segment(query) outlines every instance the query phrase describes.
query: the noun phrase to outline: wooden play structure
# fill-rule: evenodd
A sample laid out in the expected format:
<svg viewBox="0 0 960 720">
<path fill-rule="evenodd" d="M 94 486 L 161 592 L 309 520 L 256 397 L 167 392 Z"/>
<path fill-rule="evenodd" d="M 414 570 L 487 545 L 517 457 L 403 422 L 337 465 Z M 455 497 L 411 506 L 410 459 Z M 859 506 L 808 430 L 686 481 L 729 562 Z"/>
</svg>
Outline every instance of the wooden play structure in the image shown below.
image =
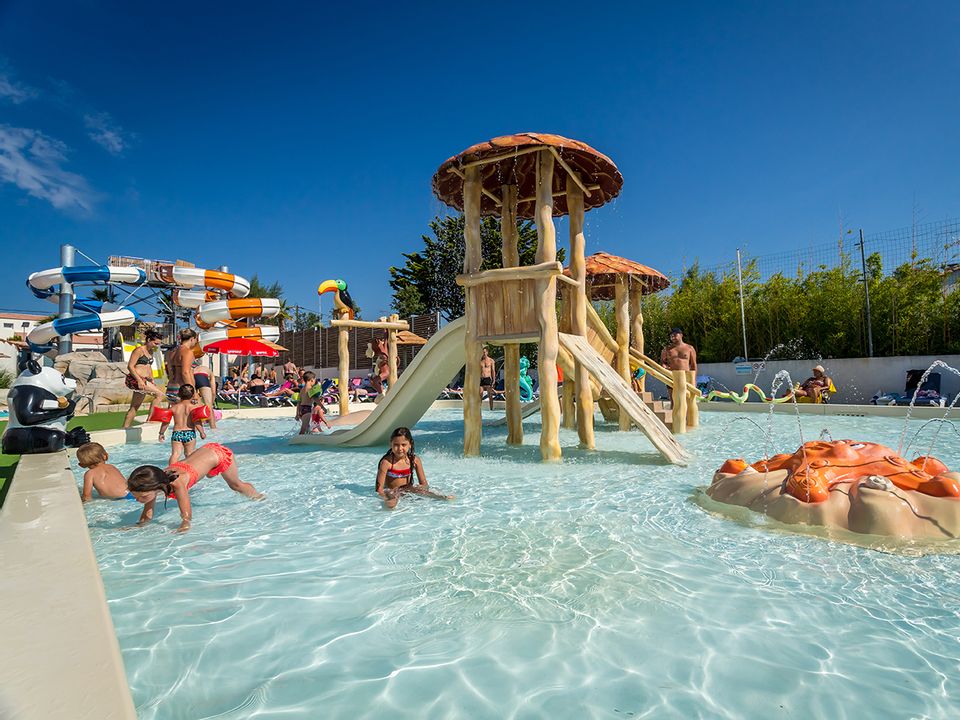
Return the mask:
<svg viewBox="0 0 960 720">
<path fill-rule="evenodd" d="M 465 254 L 462 274 L 456 280 L 465 290 L 464 454 L 472 457 L 480 454 L 482 422 L 479 387 L 479 360 L 483 343 L 504 346 L 506 409 L 509 444 L 522 443 L 522 410 L 519 395 L 519 343 L 537 342 L 542 424 L 540 447 L 543 461 L 558 461 L 561 457 L 559 438 L 561 406 L 557 385 L 557 363 L 562 355 L 570 363 L 564 382 L 573 388 L 566 403 L 567 421 L 577 429 L 581 448 L 595 449 L 594 414 L 595 389 L 601 389 L 617 406 L 626 428 L 635 423 L 668 461 L 684 465 L 690 457 L 664 424 L 630 387 L 629 281 L 620 281 L 618 318 L 623 320 L 616 340 L 617 372 L 588 338 L 592 308 L 588 302 L 584 226 L 584 212 L 604 205 L 619 194 L 623 180 L 613 161 L 586 144 L 554 135 L 527 133 L 496 138 L 471 147 L 443 163 L 432 180 L 436 197 L 465 214 Z M 500 216 L 503 236 L 502 269 L 481 271 L 481 216 Z M 535 219 L 538 241 L 535 266 L 519 266 L 516 230 L 516 218 Z M 556 232 L 552 217 L 569 215 L 570 241 L 570 268 L 567 276 L 557 259 Z M 564 285 L 563 333 L 557 322 L 557 283 Z M 678 397 L 687 398 L 687 392 L 674 390 Z"/>
<path fill-rule="evenodd" d="M 339 317 L 330 321 L 331 325 L 338 328 L 338 352 L 339 412 L 343 416 L 349 413 L 350 356 L 349 343 L 349 329 L 366 328 L 385 331 L 387 335 L 387 353 L 389 374 L 388 379 L 389 387 L 395 386 L 398 378 L 398 332 L 409 331 L 409 324 L 405 321 L 400 320 L 398 315 L 394 314 L 387 317 L 382 317 L 377 321 L 366 321 L 351 319 L 348 310 L 337 308 Z"/>
<path fill-rule="evenodd" d="M 670 371 L 644 354 L 643 322 L 641 299 L 643 295 L 653 294 L 669 287 L 669 280 L 655 269 L 625 258 L 599 252 L 585 258 L 587 294 L 588 301 L 613 301 L 616 320 L 616 338 L 611 334 L 591 304 L 587 305 L 587 340 L 599 354 L 604 357 L 622 378 L 629 382 L 639 367 L 645 371 L 639 382 L 641 399 L 674 434 L 680 434 L 699 425 L 699 412 L 697 403 L 700 393 L 696 386 L 695 371 Z M 628 416 L 619 412 L 619 405 L 594 382 L 594 396 L 605 419 L 619 424 L 621 430 L 629 429 L 631 422 Z M 647 377 L 653 377 L 669 388 L 674 396 L 672 408 L 654 399 L 645 387 Z M 561 325 L 570 324 L 570 312 L 573 302 L 567 286 L 562 290 Z M 572 414 L 567 411 L 573 401 L 572 388 L 563 387 L 564 427 L 574 427 Z M 573 361 L 561 352 L 560 365 L 565 374 Z M 673 393 L 676 387 L 682 388 L 681 392 Z"/>
</svg>

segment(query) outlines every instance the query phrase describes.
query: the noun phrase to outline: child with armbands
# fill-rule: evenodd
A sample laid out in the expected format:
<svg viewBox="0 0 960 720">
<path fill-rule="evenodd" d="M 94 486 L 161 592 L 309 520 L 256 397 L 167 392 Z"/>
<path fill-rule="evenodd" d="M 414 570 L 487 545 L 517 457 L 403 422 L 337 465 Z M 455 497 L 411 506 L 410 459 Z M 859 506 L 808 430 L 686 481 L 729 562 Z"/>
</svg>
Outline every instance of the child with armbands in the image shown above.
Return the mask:
<svg viewBox="0 0 960 720">
<path fill-rule="evenodd" d="M 309 426 L 310 432 L 316 434 L 321 432 L 321 429 L 324 425 L 327 429 L 331 429 L 331 425 L 327 422 L 325 414 L 326 409 L 321 397 L 317 396 L 313 401 L 312 411 L 309 415 Z M 302 432 L 300 434 L 306 434 Z"/>
<path fill-rule="evenodd" d="M 390 439 L 390 450 L 380 459 L 375 490 L 384 500 L 384 506 L 388 509 L 395 508 L 402 493 L 415 493 L 436 499 L 453 500 L 456 496 L 437 493 L 429 489 L 421 459 L 414 452 L 414 441 L 409 429 L 404 426 L 394 429 Z M 414 472 L 417 478 L 417 485 L 412 484 Z"/>
<path fill-rule="evenodd" d="M 171 453 L 169 459 L 170 465 L 180 460 L 181 456 L 188 457 L 196 450 L 196 437 L 199 432 L 201 439 L 206 439 L 202 418 L 204 411 L 208 411 L 207 406 L 197 404 L 196 392 L 193 385 L 185 383 L 180 386 L 178 393 L 179 401 L 169 408 L 169 416 L 162 423 L 159 434 L 159 439 L 163 441 L 167 429 L 172 419 L 174 428 L 171 434 Z"/>
<path fill-rule="evenodd" d="M 299 389 L 299 399 L 296 413 L 296 417 L 301 423 L 299 435 L 307 434 L 311 427 L 311 412 L 312 414 L 311 400 L 316 393 L 315 388 L 318 388 L 316 376 L 312 371 L 308 371 L 303 374 L 303 382 Z"/>
<path fill-rule="evenodd" d="M 208 443 L 181 461 L 173 462 L 166 470 L 150 465 L 140 466 L 133 471 L 127 480 L 127 488 L 136 500 L 144 504 L 144 508 L 135 527 L 145 526 L 152 518 L 157 497 L 161 492 L 165 499 L 175 498 L 181 514 L 181 523 L 176 532 L 183 533 L 190 529 L 192 514 L 189 492 L 204 474 L 210 478 L 221 475 L 231 489 L 253 500 L 261 500 L 265 496 L 256 490 L 254 486 L 241 480 L 233 452 L 228 448 L 217 443 Z"/>
<path fill-rule="evenodd" d="M 76 456 L 78 464 L 85 469 L 81 499 L 85 503 L 93 499 L 94 488 L 100 497 L 107 499 L 134 499 L 127 491 L 126 480 L 120 471 L 113 465 L 107 463 L 109 456 L 104 447 L 100 443 L 90 442 L 82 445 L 78 448 Z"/>
</svg>

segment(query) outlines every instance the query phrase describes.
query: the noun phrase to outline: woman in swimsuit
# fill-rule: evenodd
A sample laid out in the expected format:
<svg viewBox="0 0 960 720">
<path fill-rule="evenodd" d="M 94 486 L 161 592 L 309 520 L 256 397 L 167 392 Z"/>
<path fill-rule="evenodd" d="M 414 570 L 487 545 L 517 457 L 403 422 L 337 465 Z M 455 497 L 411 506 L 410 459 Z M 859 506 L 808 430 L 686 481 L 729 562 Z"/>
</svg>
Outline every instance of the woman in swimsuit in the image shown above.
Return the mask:
<svg viewBox="0 0 960 720">
<path fill-rule="evenodd" d="M 149 394 L 154 397 L 151 407 L 155 404 L 163 401 L 165 396 L 163 391 L 154 383 L 153 374 L 153 356 L 160 346 L 161 342 L 161 335 L 157 330 L 146 330 L 145 337 L 145 343 L 133 350 L 127 363 L 128 373 L 125 379 L 125 384 L 127 388 L 133 391 L 132 401 L 124 419 L 122 428 L 130 428 L 145 398 Z"/>
<path fill-rule="evenodd" d="M 177 502 L 181 516 L 181 523 L 176 532 L 182 533 L 189 530 L 192 518 L 189 492 L 205 473 L 210 478 L 220 474 L 231 489 L 251 499 L 259 500 L 264 498 L 252 485 L 241 480 L 233 452 L 228 448 L 217 443 L 208 443 L 182 461 L 171 463 L 166 470 L 150 465 L 140 466 L 133 471 L 127 480 L 127 487 L 135 499 L 145 505 L 136 527 L 144 526 L 152 519 L 157 496 L 162 492 L 165 499 L 174 498 Z"/>
<path fill-rule="evenodd" d="M 210 410 L 210 430 L 216 429 L 216 419 L 214 411 L 214 394 L 210 369 L 205 363 L 205 354 L 201 352 L 200 356 L 196 357 L 199 345 L 194 348 L 194 359 L 191 365 L 195 387 L 203 402 Z"/>
<path fill-rule="evenodd" d="M 380 459 L 376 483 L 376 491 L 384 500 L 385 508 L 394 509 L 402 493 L 410 492 L 437 499 L 452 500 L 455 496 L 436 493 L 429 489 L 421 460 L 414 452 L 414 441 L 409 429 L 405 427 L 399 427 L 393 431 L 390 438 L 391 449 Z M 417 477 L 417 485 L 412 484 L 414 470 Z"/>
</svg>

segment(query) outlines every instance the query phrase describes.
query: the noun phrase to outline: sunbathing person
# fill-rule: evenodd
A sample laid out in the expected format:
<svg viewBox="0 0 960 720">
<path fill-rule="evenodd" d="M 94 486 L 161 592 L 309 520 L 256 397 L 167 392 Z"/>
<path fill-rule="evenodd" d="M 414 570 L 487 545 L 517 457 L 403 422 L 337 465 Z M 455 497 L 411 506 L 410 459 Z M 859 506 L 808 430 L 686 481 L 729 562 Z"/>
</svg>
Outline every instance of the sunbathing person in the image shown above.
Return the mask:
<svg viewBox="0 0 960 720">
<path fill-rule="evenodd" d="M 807 379 L 794 390 L 794 394 L 798 397 L 806 397 L 810 398 L 815 402 L 821 400 L 824 394 L 828 393 L 832 382 L 830 377 L 826 375 L 822 365 L 818 365 L 812 368 L 813 376 Z"/>
</svg>

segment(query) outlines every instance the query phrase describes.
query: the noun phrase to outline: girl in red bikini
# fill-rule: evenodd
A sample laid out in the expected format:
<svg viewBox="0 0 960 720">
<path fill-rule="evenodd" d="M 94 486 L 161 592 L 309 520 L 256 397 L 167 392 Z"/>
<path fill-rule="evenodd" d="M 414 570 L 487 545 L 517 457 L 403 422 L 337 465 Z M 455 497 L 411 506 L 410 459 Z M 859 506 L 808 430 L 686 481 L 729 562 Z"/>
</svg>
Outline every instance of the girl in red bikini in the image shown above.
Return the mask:
<svg viewBox="0 0 960 720">
<path fill-rule="evenodd" d="M 163 493 L 166 499 L 174 498 L 177 502 L 182 521 L 176 532 L 182 533 L 189 530 L 192 517 L 189 492 L 205 473 L 210 478 L 220 474 L 231 489 L 252 499 L 259 500 L 265 497 L 250 484 L 240 480 L 238 469 L 231 449 L 217 443 L 208 443 L 181 461 L 172 463 L 166 470 L 150 465 L 140 466 L 133 471 L 127 481 L 127 487 L 135 499 L 145 505 L 136 526 L 143 526 L 152 520 L 155 502 L 159 492 Z"/>
<path fill-rule="evenodd" d="M 390 438 L 391 449 L 380 459 L 376 483 L 376 491 L 384 500 L 385 508 L 394 509 L 402 493 L 410 492 L 437 499 L 453 500 L 456 496 L 436 493 L 429 489 L 421 460 L 414 452 L 414 441 L 409 429 L 405 427 L 399 427 L 393 431 Z M 412 481 L 415 471 L 418 484 L 414 485 Z"/>
</svg>

